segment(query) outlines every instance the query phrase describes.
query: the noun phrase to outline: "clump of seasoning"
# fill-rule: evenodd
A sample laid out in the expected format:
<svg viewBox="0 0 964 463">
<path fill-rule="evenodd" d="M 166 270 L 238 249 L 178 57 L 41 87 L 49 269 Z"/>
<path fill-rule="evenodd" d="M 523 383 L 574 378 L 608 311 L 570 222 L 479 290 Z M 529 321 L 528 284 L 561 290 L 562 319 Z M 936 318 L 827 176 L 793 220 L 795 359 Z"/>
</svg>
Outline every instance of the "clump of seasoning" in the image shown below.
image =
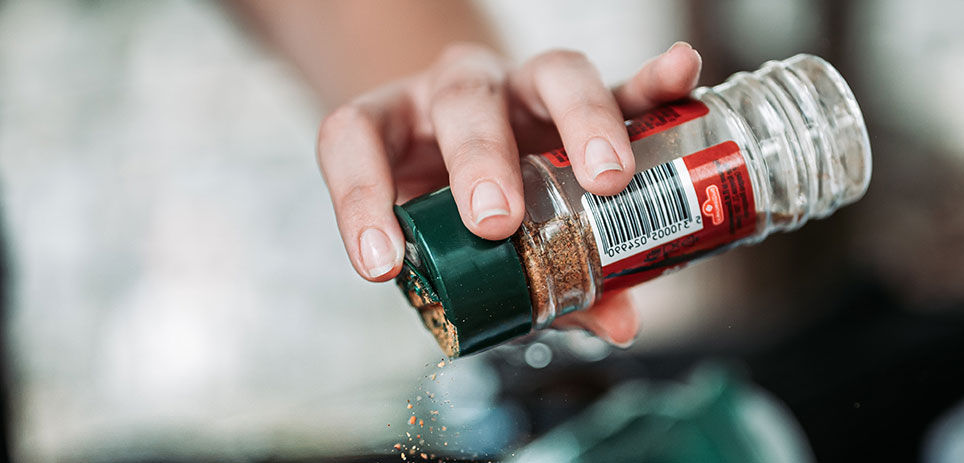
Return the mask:
<svg viewBox="0 0 964 463">
<path fill-rule="evenodd" d="M 446 317 L 444 308 L 432 291 L 413 269 L 406 266 L 398 278 L 399 285 L 407 294 L 410 304 L 417 309 L 426 327 L 432 334 L 445 354 L 451 358 L 458 357 L 460 353 L 457 330 L 454 326 Z"/>
</svg>

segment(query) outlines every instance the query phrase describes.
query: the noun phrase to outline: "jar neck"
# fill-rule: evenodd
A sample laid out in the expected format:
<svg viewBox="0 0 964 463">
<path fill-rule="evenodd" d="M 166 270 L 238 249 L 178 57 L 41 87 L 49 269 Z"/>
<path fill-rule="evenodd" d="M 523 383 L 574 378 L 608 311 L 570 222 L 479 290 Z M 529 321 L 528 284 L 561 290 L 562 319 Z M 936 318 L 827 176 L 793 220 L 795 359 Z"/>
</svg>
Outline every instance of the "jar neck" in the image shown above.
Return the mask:
<svg viewBox="0 0 964 463">
<path fill-rule="evenodd" d="M 837 71 L 825 61 L 812 55 L 798 55 L 787 60 L 769 62 L 753 73 L 739 73 L 709 91 L 715 93 L 739 116 L 754 139 L 757 163 L 764 169 L 769 197 L 770 226 L 775 229 L 792 230 L 802 226 L 808 219 L 826 217 L 842 206 L 855 202 L 863 195 L 869 182 L 871 165 L 869 141 L 862 116 L 851 91 Z"/>
</svg>

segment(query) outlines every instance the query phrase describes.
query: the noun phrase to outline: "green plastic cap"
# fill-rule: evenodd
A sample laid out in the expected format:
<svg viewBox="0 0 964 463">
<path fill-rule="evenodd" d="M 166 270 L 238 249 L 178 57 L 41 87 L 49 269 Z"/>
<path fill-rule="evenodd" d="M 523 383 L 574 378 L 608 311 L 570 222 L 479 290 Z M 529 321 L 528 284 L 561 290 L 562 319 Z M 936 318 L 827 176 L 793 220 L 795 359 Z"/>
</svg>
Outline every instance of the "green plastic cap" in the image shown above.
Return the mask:
<svg viewBox="0 0 964 463">
<path fill-rule="evenodd" d="M 530 294 L 520 256 L 509 239 L 493 241 L 477 237 L 464 226 L 449 187 L 394 207 L 406 239 L 405 261 L 402 272 L 396 280 L 398 286 L 420 312 L 426 325 L 449 357 L 463 356 L 480 351 L 529 332 L 532 325 L 532 312 Z"/>
</svg>

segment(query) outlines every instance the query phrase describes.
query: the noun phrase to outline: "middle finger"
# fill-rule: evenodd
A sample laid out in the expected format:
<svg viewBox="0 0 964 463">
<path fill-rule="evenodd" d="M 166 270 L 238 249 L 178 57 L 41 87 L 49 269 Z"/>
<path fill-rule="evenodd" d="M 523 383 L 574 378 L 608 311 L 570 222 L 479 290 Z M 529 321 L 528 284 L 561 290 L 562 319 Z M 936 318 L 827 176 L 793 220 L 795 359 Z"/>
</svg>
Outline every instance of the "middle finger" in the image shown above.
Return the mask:
<svg viewBox="0 0 964 463">
<path fill-rule="evenodd" d="M 441 58 L 430 89 L 429 114 L 442 155 L 449 173 L 451 189 L 464 224 L 475 234 L 487 239 L 503 239 L 515 232 L 522 220 L 524 207 L 518 150 L 508 119 L 508 112 L 504 89 L 504 69 L 500 60 L 493 52 L 473 44 L 451 47 Z"/>
<path fill-rule="evenodd" d="M 550 117 L 556 126 L 579 183 L 590 192 L 603 195 L 613 195 L 625 188 L 635 171 L 635 163 L 623 117 L 612 93 L 603 83 L 596 69 L 580 52 L 558 50 L 541 55 L 531 60 L 510 78 L 510 86 L 534 115 Z"/>
</svg>

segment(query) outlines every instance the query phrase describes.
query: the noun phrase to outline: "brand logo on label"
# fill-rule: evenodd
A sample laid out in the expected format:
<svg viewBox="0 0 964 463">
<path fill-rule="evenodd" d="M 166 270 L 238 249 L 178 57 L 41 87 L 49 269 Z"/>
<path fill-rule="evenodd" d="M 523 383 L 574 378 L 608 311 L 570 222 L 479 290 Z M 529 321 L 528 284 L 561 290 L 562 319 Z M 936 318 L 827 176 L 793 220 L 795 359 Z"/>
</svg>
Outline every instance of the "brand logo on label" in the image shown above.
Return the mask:
<svg viewBox="0 0 964 463">
<path fill-rule="evenodd" d="M 705 190 L 707 198 L 701 206 L 702 213 L 710 218 L 713 225 L 720 225 L 724 220 L 724 215 L 722 205 L 722 200 L 719 189 L 717 185 L 708 185 Z"/>
</svg>

